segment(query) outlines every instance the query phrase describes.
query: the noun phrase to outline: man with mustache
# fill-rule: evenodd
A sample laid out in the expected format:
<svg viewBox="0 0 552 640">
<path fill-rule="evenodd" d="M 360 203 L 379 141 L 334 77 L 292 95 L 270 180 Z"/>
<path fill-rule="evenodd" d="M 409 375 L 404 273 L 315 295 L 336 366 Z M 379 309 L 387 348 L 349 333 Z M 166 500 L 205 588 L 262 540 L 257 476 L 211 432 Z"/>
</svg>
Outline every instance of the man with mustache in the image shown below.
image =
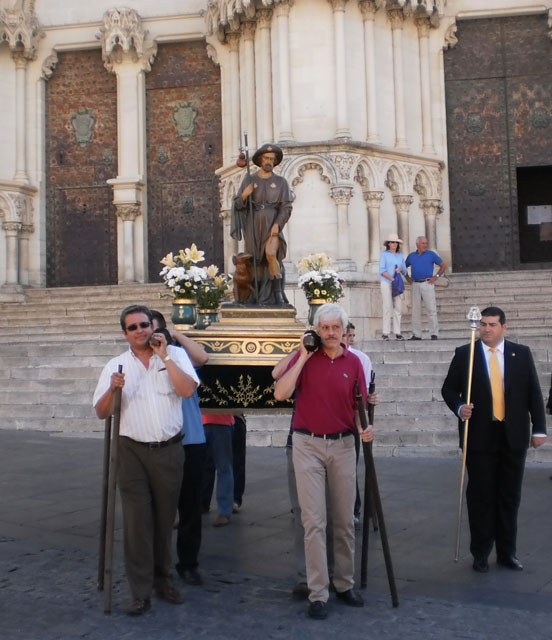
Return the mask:
<svg viewBox="0 0 552 640">
<path fill-rule="evenodd" d="M 232 237 L 239 240 L 244 237 L 246 252 L 252 254 L 255 258 L 257 270 L 258 294 L 257 304 L 282 306 L 288 303 L 283 291 L 285 276 L 283 262 L 287 252 L 287 246 L 282 231 L 291 214 L 292 206 L 292 198 L 290 189 L 286 179 L 272 172 L 274 168 L 281 163 L 283 156 L 281 148 L 273 144 L 265 144 L 258 149 L 251 160 L 261 169 L 252 175 L 246 175 L 234 200 L 233 209 Z M 250 220 L 249 197 L 251 197 L 253 216 Z"/>
</svg>

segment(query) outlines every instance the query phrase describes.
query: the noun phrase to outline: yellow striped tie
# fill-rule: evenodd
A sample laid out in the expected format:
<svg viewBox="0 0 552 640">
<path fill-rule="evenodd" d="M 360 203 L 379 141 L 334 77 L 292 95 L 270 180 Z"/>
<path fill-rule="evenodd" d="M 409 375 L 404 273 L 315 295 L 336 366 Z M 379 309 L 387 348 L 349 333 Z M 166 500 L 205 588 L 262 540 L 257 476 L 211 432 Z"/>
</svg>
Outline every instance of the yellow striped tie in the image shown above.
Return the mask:
<svg viewBox="0 0 552 640">
<path fill-rule="evenodd" d="M 493 414 L 496 419 L 500 421 L 504 420 L 505 414 L 505 406 L 502 374 L 500 368 L 496 352 L 496 348 L 490 347 L 489 348 L 491 352 L 490 365 L 490 375 L 493 403 Z"/>
</svg>

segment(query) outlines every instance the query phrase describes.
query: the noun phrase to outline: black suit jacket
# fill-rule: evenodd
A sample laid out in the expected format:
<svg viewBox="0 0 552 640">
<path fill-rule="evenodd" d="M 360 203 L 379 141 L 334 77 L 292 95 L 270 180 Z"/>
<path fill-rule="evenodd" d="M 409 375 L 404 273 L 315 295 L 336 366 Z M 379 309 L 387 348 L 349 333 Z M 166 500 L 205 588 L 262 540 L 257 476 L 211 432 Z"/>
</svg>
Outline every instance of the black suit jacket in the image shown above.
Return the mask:
<svg viewBox="0 0 552 640">
<path fill-rule="evenodd" d="M 532 434 L 546 434 L 546 422 L 542 394 L 531 352 L 529 347 L 504 340 L 505 429 L 508 445 L 513 450 L 526 450 Z M 477 451 L 491 451 L 496 449 L 496 427 L 493 423 L 491 386 L 481 340 L 475 342 L 471 397 L 474 407 L 468 430 L 468 450 Z M 442 396 L 449 408 L 457 415 L 461 405 L 466 403 L 470 344 L 457 348 L 442 388 Z M 460 447 L 463 445 L 463 434 L 464 422 L 459 420 Z"/>
</svg>

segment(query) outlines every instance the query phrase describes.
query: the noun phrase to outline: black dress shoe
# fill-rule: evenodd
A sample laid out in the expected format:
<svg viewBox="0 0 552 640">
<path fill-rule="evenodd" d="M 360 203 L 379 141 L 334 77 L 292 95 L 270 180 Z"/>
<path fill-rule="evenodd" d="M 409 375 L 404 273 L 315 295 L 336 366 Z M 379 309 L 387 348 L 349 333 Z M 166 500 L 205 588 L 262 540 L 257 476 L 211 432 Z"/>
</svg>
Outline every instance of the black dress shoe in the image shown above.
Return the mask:
<svg viewBox="0 0 552 640">
<path fill-rule="evenodd" d="M 489 566 L 487 558 L 474 558 L 473 565 L 473 570 L 480 573 L 487 573 L 489 570 Z"/>
<path fill-rule="evenodd" d="M 132 616 L 139 616 L 145 613 L 150 609 L 151 603 L 149 598 L 143 599 L 139 598 L 135 598 L 126 610 L 127 615 Z"/>
<path fill-rule="evenodd" d="M 344 603 L 350 606 L 357 607 L 363 607 L 364 603 L 363 598 L 357 592 L 352 589 L 342 592 L 336 592 L 336 597 Z"/>
<path fill-rule="evenodd" d="M 523 565 L 514 554 L 509 556 L 497 556 L 497 564 L 512 570 L 519 571 L 523 571 Z"/>
<path fill-rule="evenodd" d="M 412 335 L 409 339 L 410 341 L 415 340 L 422 340 L 422 338 L 414 335 Z"/>
<path fill-rule="evenodd" d="M 193 586 L 198 586 L 203 584 L 203 580 L 199 572 L 196 567 L 188 568 L 179 568 L 177 565 L 177 571 L 181 579 L 186 583 Z"/>
<path fill-rule="evenodd" d="M 307 612 L 309 617 L 316 619 L 325 619 L 328 613 L 327 604 L 321 601 L 314 601 L 310 603 Z"/>
</svg>

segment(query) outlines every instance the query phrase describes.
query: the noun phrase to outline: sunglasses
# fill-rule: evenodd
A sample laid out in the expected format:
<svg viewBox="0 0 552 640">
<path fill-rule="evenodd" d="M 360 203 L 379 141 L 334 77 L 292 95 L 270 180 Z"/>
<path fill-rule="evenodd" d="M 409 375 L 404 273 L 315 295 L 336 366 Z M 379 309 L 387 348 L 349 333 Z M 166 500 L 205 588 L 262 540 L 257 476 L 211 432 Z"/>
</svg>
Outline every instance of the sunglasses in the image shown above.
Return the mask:
<svg viewBox="0 0 552 640">
<path fill-rule="evenodd" d="M 132 324 L 128 326 L 124 329 L 128 332 L 132 332 L 137 330 L 138 328 L 145 329 L 150 327 L 151 326 L 151 322 L 141 322 L 137 324 Z"/>
</svg>

